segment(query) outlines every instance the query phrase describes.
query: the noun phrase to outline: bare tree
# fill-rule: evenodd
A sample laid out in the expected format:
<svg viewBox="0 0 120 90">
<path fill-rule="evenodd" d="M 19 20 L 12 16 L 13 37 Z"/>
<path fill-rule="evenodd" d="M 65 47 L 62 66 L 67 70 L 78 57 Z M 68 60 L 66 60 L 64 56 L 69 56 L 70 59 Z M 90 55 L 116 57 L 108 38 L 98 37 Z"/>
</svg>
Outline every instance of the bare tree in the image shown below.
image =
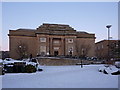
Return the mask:
<svg viewBox="0 0 120 90">
<path fill-rule="evenodd" d="M 82 44 L 76 41 L 75 47 L 76 49 L 76 53 L 78 57 L 82 58 L 81 61 L 81 69 L 83 67 L 82 60 L 84 58 L 87 56 L 90 49 L 91 48 L 89 44 L 85 44 L 85 42 L 82 43 Z"/>
<path fill-rule="evenodd" d="M 82 44 L 78 42 L 76 42 L 76 48 L 77 56 L 82 57 L 88 56 L 88 53 L 91 47 L 89 44 L 85 44 L 85 42 L 82 43 Z"/>
<path fill-rule="evenodd" d="M 20 57 L 20 59 L 27 58 L 28 56 L 28 48 L 27 44 L 24 43 L 20 41 L 20 43 L 19 41 L 16 49 L 16 51 Z"/>
</svg>

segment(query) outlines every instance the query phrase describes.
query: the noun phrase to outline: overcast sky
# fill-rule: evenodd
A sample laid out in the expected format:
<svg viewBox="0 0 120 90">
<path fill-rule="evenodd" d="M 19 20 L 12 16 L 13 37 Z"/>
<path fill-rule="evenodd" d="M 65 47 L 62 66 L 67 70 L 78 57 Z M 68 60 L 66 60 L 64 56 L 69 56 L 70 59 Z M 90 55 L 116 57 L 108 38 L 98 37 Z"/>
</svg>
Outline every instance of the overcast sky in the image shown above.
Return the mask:
<svg viewBox="0 0 120 90">
<path fill-rule="evenodd" d="M 107 30 L 105 26 L 108 24 L 110 24 L 112 25 L 111 30 L 111 35 L 112 39 L 118 39 L 118 3 L 116 2 L 75 2 L 35 2 L 37 3 L 31 2 L 8 2 L 3 2 L 2 5 L 2 16 L 1 15 L 0 17 L 2 17 L 2 41 L 2 50 L 9 50 L 9 38 L 7 35 L 9 32 L 9 30 L 21 28 L 35 29 L 44 23 L 59 24 L 67 24 L 74 28 L 76 30 L 81 31 L 85 31 L 89 33 L 95 33 L 96 37 L 96 42 L 101 41 L 99 40 L 107 39 Z M 1 44 L 1 39 L 0 42 Z"/>
</svg>

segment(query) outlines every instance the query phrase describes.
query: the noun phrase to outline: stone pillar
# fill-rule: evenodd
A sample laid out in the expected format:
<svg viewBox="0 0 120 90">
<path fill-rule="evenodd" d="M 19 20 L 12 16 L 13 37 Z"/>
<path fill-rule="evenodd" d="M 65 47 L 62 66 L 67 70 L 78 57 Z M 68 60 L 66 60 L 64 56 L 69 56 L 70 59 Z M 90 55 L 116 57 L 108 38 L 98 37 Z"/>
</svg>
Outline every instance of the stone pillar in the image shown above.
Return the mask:
<svg viewBox="0 0 120 90">
<path fill-rule="evenodd" d="M 64 38 L 64 56 L 66 56 L 66 38 Z"/>
<path fill-rule="evenodd" d="M 50 37 L 50 43 L 49 41 L 50 45 L 50 55 L 53 55 L 53 51 L 52 46 L 53 42 L 52 44 L 53 38 Z"/>
<path fill-rule="evenodd" d="M 37 34 L 37 55 L 40 55 L 40 44 L 41 46 L 40 42 L 40 38 Z"/>
<path fill-rule="evenodd" d="M 50 43 L 49 37 L 47 37 L 47 46 L 46 44 L 47 48 L 47 56 L 49 54 L 50 56 L 50 51 L 49 53 L 50 49 L 50 45 L 49 47 Z"/>
<path fill-rule="evenodd" d="M 61 55 L 65 56 L 65 39 L 63 38 L 61 38 Z"/>
</svg>

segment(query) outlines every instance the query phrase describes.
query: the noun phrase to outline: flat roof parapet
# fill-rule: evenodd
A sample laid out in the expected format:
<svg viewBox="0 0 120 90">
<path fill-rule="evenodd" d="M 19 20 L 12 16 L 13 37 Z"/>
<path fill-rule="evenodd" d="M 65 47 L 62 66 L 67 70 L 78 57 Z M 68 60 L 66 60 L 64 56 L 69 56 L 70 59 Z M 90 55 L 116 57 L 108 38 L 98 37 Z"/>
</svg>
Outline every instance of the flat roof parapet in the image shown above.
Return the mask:
<svg viewBox="0 0 120 90">
<path fill-rule="evenodd" d="M 36 36 L 36 34 L 40 34 L 55 35 L 73 35 L 78 37 L 76 38 L 95 38 L 95 34 L 91 34 L 83 31 L 76 31 L 75 29 L 68 25 L 62 24 L 55 24 L 43 23 L 42 25 L 35 29 L 28 29 L 20 28 L 16 30 L 9 30 L 9 32 L 8 36 Z"/>
</svg>

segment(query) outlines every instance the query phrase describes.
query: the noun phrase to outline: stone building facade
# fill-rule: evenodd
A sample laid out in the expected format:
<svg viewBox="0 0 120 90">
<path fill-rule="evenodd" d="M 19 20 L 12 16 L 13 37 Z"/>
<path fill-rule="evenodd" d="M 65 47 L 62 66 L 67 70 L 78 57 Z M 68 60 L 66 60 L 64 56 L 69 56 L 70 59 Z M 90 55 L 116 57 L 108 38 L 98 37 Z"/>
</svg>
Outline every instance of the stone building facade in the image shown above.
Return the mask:
<svg viewBox="0 0 120 90">
<path fill-rule="evenodd" d="M 120 58 L 120 40 L 108 40 L 110 41 L 106 40 L 101 40 L 103 41 L 100 41 L 96 43 L 95 44 L 95 48 L 96 56 L 100 59 L 105 60 L 103 59 L 107 60 L 109 58 L 115 59 L 116 58 Z M 109 50 L 108 48 L 109 46 Z"/>
<path fill-rule="evenodd" d="M 44 23 L 44 24 L 35 29 L 25 29 L 9 30 L 9 35 L 8 33 L 9 39 L 10 57 L 15 59 L 20 58 L 20 52 L 25 55 L 28 56 L 32 54 L 32 57 L 36 57 L 38 55 L 43 56 L 47 55 L 54 56 L 68 56 L 66 55 L 75 56 L 79 56 L 78 52 L 82 54 L 81 55 L 85 53 L 85 49 L 87 51 L 86 56 L 93 57 L 91 56 L 95 56 L 95 34 L 91 34 L 86 32 L 79 32 L 75 30 L 71 27 L 69 25 L 57 24 L 50 24 Z M 88 47 L 89 49 L 89 50 L 87 49 Z"/>
</svg>

